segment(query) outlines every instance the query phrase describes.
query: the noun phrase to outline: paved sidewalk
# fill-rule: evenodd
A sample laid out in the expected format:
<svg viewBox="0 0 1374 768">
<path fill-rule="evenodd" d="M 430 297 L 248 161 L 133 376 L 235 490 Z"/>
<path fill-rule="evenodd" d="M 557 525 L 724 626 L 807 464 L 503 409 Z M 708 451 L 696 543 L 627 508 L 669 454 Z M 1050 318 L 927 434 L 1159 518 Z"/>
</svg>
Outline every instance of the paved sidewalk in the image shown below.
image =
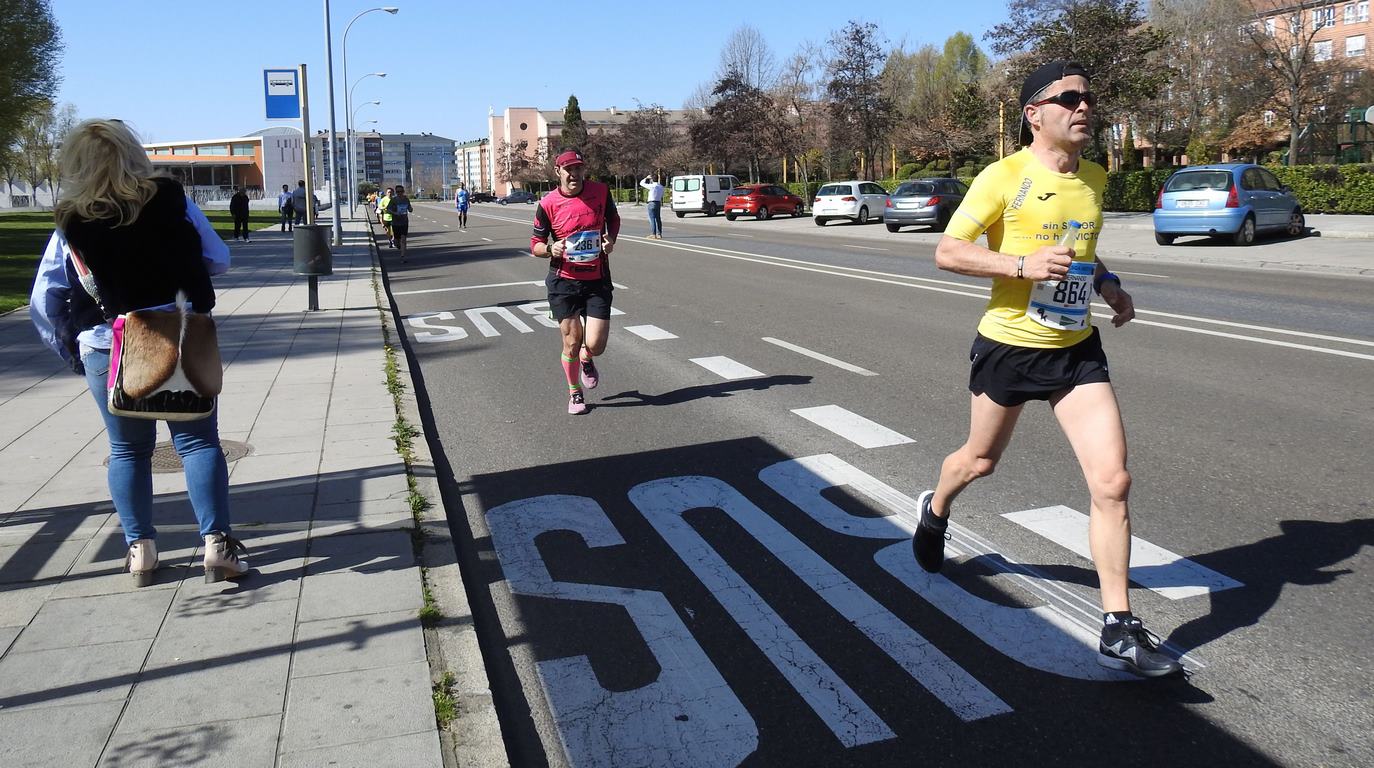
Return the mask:
<svg viewBox="0 0 1374 768">
<path fill-rule="evenodd" d="M 0 675 L 0 766 L 23 766 L 395 766 L 418 767 L 469 764 L 454 757 L 453 737 L 436 726 L 431 665 L 421 622 L 422 576 L 406 471 L 390 436 L 397 414 L 384 372 L 383 326 L 373 282 L 374 257 L 363 222 L 349 223 L 344 246 L 334 249 L 334 276 L 320 279 L 320 312 L 306 313 L 306 280 L 291 274 L 290 236 L 272 229 L 255 233 L 253 245 L 233 245 L 234 268 L 216 281 L 220 341 L 226 368 L 219 413 L 222 439 L 248 444 L 248 455 L 230 462 L 233 532 L 247 544 L 253 573 L 236 583 L 203 584 L 197 530 L 180 471 L 154 474 L 161 563 L 154 586 L 137 590 L 122 566 L 126 547 L 105 484 L 106 437 L 83 381 L 40 344 L 24 309 L 0 317 Z M 489 736 L 490 765 L 505 760 L 493 714 L 474 705 L 475 731 Z M 480 700 L 487 681 L 469 665 L 458 681 Z M 462 593 L 456 567 L 444 567 L 440 591 Z M 446 528 L 437 492 L 425 527 Z M 396 346 L 403 377 L 408 376 L 403 352 Z"/>
</svg>

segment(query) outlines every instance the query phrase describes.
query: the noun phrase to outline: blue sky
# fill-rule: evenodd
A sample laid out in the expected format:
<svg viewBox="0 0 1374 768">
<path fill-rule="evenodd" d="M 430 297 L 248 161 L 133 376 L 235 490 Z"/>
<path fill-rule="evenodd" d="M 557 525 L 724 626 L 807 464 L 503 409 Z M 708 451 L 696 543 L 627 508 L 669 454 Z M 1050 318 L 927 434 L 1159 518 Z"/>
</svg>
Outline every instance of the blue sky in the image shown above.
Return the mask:
<svg viewBox="0 0 1374 768">
<path fill-rule="evenodd" d="M 1004 0 L 966 0 L 960 3 L 872 2 L 868 14 L 857 10 L 862 4 L 801 0 L 764 6 L 779 9 L 775 15 L 741 14 L 737 3 L 665 3 L 583 2 L 586 12 L 570 14 L 571 2 L 469 2 L 405 0 L 384 3 L 332 0 L 337 129 L 344 125 L 341 35 L 346 24 L 357 12 L 387 3 L 401 8 L 399 14 L 371 13 L 356 21 L 348 37 L 350 81 L 370 72 L 386 71 L 388 78 L 368 78 L 353 91 L 356 102 L 383 101 L 358 111 L 358 121 L 377 119 L 382 132 L 431 132 L 460 141 L 485 136 L 487 109 L 518 105 L 560 110 L 574 93 L 584 109 L 633 108 L 636 100 L 675 108 L 714 73 L 722 44 L 735 28 L 746 21 L 761 31 L 777 59 L 787 58 L 803 41 L 823 42 L 852 17 L 876 23 L 892 45 L 940 44 L 955 31 L 967 31 L 986 49 L 983 32 L 1004 18 Z M 312 130 L 328 128 L 323 9 L 321 0 L 241 0 L 234 2 L 143 3 L 132 0 L 50 0 L 65 42 L 59 100 L 74 104 L 82 117 L 118 117 L 133 125 L 147 142 L 230 137 L 273 124 L 263 118 L 262 69 L 309 65 Z"/>
</svg>

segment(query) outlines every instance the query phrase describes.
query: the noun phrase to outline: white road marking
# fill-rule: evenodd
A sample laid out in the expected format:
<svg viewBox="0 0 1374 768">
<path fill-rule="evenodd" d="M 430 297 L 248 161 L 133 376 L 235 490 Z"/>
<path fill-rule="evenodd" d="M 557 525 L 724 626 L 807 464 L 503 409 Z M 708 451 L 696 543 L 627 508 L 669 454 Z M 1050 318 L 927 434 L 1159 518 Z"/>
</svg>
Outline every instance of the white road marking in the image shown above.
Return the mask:
<svg viewBox="0 0 1374 768">
<path fill-rule="evenodd" d="M 1154 278 L 1167 279 L 1171 279 L 1170 276 L 1149 273 L 1135 272 L 1130 272 L 1123 270 L 1114 270 L 1114 274 Z"/>
<path fill-rule="evenodd" d="M 730 358 L 722 356 L 714 356 L 712 357 L 694 358 L 690 361 L 714 373 L 727 380 L 736 380 L 740 379 L 762 377 L 764 374 L 747 366 L 737 362 Z"/>
<path fill-rule="evenodd" d="M 840 244 L 844 247 L 858 249 L 878 251 L 882 251 L 886 252 L 890 249 L 883 248 L 862 246 L 856 245 L 844 244 Z"/>
<path fill-rule="evenodd" d="M 485 242 L 489 242 L 487 243 L 494 242 L 489 238 L 488 238 L 482 237 L 484 238 L 480 238 Z"/>
<path fill-rule="evenodd" d="M 741 234 L 735 233 L 723 233 L 730 237 L 744 238 L 749 239 L 754 239 L 754 236 L 750 235 Z"/>
<path fill-rule="evenodd" d="M 634 334 L 645 340 L 651 341 L 673 339 L 677 339 L 679 337 L 654 325 L 638 325 L 634 326 L 628 326 L 623 329 Z"/>
<path fill-rule="evenodd" d="M 1132 535 L 1130 578 L 1136 583 L 1172 600 L 1176 600 L 1244 586 L 1240 582 Z M 1088 533 L 1089 517 L 1065 506 L 1060 505 L 1003 514 L 1002 516 L 1091 561 Z"/>
<path fill-rule="evenodd" d="M 540 286 L 544 285 L 544 281 L 522 281 L 516 282 L 491 284 L 442 288 L 407 291 L 399 291 L 393 292 L 393 295 L 414 295 L 456 291 L 518 286 Z"/>
<path fill-rule="evenodd" d="M 865 376 L 875 376 L 879 374 L 871 371 L 785 341 L 770 337 L 762 337 L 762 341 L 787 349 L 845 370 Z"/>
<path fill-rule="evenodd" d="M 866 449 L 912 443 L 913 439 L 836 405 L 827 405 L 809 408 L 793 409 L 792 412 Z"/>
</svg>

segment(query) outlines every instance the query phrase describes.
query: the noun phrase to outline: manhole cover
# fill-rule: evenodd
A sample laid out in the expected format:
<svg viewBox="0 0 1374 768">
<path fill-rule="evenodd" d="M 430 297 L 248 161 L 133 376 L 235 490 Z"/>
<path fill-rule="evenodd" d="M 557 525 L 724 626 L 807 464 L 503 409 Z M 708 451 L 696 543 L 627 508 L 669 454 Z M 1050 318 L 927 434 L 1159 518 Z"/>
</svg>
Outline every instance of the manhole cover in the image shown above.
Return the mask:
<svg viewBox="0 0 1374 768">
<path fill-rule="evenodd" d="M 170 442 L 156 444 L 152 459 L 152 473 L 182 473 L 182 464 L 179 456 Z M 244 457 L 251 453 L 251 446 L 243 442 L 227 440 L 221 440 L 221 446 L 227 461 L 232 462 Z M 107 456 L 103 463 L 108 466 L 109 460 Z"/>
</svg>

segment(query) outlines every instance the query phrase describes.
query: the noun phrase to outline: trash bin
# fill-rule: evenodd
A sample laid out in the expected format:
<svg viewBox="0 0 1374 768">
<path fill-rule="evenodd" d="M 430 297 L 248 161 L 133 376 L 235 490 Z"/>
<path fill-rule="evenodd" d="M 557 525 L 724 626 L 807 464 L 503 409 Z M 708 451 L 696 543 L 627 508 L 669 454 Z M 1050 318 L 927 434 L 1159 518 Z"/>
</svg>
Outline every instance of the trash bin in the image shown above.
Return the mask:
<svg viewBox="0 0 1374 768">
<path fill-rule="evenodd" d="M 329 246 L 329 239 L 332 225 L 326 224 L 312 224 L 294 226 L 293 244 L 294 270 L 296 275 L 311 276 L 323 276 L 332 274 L 332 253 Z"/>
</svg>

